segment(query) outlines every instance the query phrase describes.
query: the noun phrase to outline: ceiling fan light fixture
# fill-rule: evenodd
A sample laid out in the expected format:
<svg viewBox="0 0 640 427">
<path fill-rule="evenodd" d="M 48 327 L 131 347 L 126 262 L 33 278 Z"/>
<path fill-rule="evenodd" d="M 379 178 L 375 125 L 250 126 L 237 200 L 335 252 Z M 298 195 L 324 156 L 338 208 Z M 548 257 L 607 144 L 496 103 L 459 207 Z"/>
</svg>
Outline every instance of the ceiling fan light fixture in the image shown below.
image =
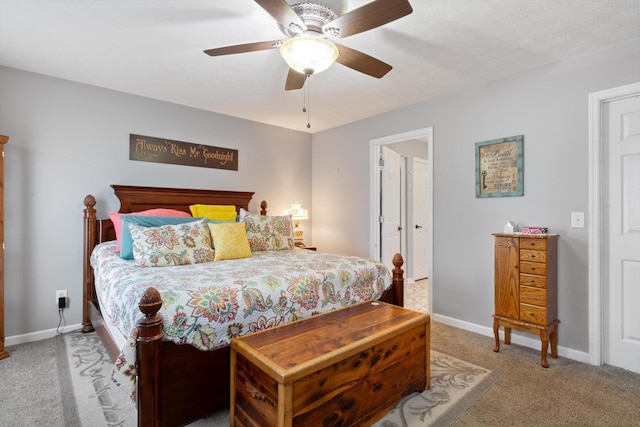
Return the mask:
<svg viewBox="0 0 640 427">
<path fill-rule="evenodd" d="M 280 47 L 280 53 L 283 58 L 292 69 L 303 74 L 317 74 L 329 68 L 337 58 L 339 54 L 337 47 L 330 41 L 321 37 L 302 35 L 284 41 Z"/>
</svg>

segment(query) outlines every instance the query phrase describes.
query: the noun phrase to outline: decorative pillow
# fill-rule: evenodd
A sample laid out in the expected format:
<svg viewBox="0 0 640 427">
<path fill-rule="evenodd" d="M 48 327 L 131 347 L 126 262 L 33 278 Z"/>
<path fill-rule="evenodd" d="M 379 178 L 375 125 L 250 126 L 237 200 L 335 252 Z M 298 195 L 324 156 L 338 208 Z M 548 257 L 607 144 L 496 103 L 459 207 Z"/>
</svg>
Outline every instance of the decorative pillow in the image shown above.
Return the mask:
<svg viewBox="0 0 640 427">
<path fill-rule="evenodd" d="M 214 252 L 211 245 L 211 236 L 205 218 L 196 221 L 175 225 L 164 225 L 157 227 L 146 227 L 134 224 L 128 224 L 133 240 L 133 252 L 136 263 L 141 266 L 155 267 L 202 263 L 214 260 Z"/>
<path fill-rule="evenodd" d="M 247 224 L 246 230 L 250 246 L 252 251 L 277 250 L 289 250 L 294 248 L 294 237 L 291 216 L 265 216 L 252 214 L 241 208 L 240 211 L 239 220 Z"/>
<path fill-rule="evenodd" d="M 224 223 L 220 224 L 210 223 L 208 224 L 215 249 L 215 261 L 227 259 L 236 259 L 252 257 L 252 254 L 247 237 L 246 228 L 246 223 L 242 222 L 236 223 Z"/>
<path fill-rule="evenodd" d="M 189 207 L 191 212 L 194 217 L 203 217 L 207 218 L 211 220 L 232 221 L 236 221 L 237 214 L 236 211 L 236 207 L 233 205 L 209 205 L 197 204 L 195 205 L 190 205 Z"/>
<path fill-rule="evenodd" d="M 139 215 L 160 216 L 183 217 L 190 217 L 189 213 L 182 211 L 173 209 L 161 208 L 156 208 L 143 211 L 132 213 L 127 213 L 109 212 L 109 215 L 114 225 L 116 236 L 116 252 L 120 252 L 121 238 L 122 222 L 121 217 L 124 215 Z"/>
<path fill-rule="evenodd" d="M 201 218 L 194 218 L 190 216 L 184 217 L 166 216 L 124 215 L 121 217 L 122 225 L 120 244 L 120 257 L 124 259 L 134 260 L 133 245 L 133 240 L 129 226 L 132 224 L 147 227 L 157 227 L 165 225 L 177 225 L 194 221 Z"/>
<path fill-rule="evenodd" d="M 217 221 L 236 222 L 237 217 L 237 213 L 235 211 L 231 212 L 223 212 L 215 211 L 201 210 L 201 215 L 197 215 L 200 217 L 203 217 L 213 221 Z"/>
</svg>

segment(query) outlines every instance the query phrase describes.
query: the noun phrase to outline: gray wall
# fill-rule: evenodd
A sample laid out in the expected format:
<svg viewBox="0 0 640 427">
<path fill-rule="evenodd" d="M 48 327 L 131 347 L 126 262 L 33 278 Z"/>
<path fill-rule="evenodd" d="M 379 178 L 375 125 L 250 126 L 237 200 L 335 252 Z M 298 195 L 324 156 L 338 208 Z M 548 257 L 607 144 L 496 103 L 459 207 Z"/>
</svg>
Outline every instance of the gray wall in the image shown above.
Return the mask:
<svg viewBox="0 0 640 427">
<path fill-rule="evenodd" d="M 305 222 L 305 241 L 321 250 L 369 256 L 369 140 L 434 126 L 434 314 L 489 328 L 493 311 L 493 232 L 500 232 L 505 222 L 512 219 L 522 225 L 544 225 L 559 236 L 559 292 L 560 346 L 579 351 L 588 351 L 587 229 L 569 228 L 571 211 L 588 211 L 588 93 L 635 82 L 640 78 L 640 39 L 634 41 L 368 119 L 311 136 L 212 113 L 0 67 L 0 132 L 11 137 L 5 149 L 5 324 L 7 337 L 56 328 L 58 319 L 54 301 L 55 289 L 68 289 L 72 307 L 65 312 L 66 324 L 78 324 L 81 318 L 82 232 L 82 199 L 89 193 L 98 198 L 100 216 L 119 208 L 109 184 L 147 185 L 255 191 L 253 211 L 261 199 L 269 200 L 271 213 L 279 213 L 296 199 L 311 211 L 310 220 Z M 524 134 L 525 196 L 489 200 L 475 198 L 474 143 L 519 134 Z M 133 133 L 239 149 L 239 172 L 128 161 L 128 133 Z"/>
<path fill-rule="evenodd" d="M 71 306 L 64 315 L 68 325 L 81 323 L 82 279 L 82 201 L 87 194 L 93 194 L 97 200 L 98 215 L 105 218 L 109 210 L 118 210 L 119 205 L 109 185 L 114 184 L 252 191 L 256 191 L 250 209 L 258 212 L 260 200 L 267 199 L 272 214 L 280 214 L 296 200 L 311 210 L 311 135 L 103 89 L 8 68 L 0 66 L 0 133 L 11 136 L 5 151 L 5 335 L 9 337 L 50 330 L 59 324 L 54 290 L 67 288 Z M 239 171 L 234 171 L 130 161 L 128 151 L 130 133 L 235 149 L 239 150 Z M 308 241 L 312 240 L 311 219 L 305 222 Z"/>
<path fill-rule="evenodd" d="M 571 211 L 588 212 L 588 93 L 632 83 L 640 79 L 640 39 L 594 53 L 556 63 L 459 93 L 432 100 L 313 135 L 313 244 L 324 250 L 337 251 L 366 256 L 369 252 L 369 140 L 434 126 L 434 253 L 433 282 L 434 314 L 468 325 L 486 329 L 492 325 L 493 304 L 493 232 L 501 232 L 507 220 L 514 220 L 520 225 L 542 225 L 559 234 L 559 346 L 581 352 L 588 352 L 588 230 L 570 228 Z M 524 134 L 524 196 L 493 199 L 475 198 L 475 142 Z"/>
</svg>

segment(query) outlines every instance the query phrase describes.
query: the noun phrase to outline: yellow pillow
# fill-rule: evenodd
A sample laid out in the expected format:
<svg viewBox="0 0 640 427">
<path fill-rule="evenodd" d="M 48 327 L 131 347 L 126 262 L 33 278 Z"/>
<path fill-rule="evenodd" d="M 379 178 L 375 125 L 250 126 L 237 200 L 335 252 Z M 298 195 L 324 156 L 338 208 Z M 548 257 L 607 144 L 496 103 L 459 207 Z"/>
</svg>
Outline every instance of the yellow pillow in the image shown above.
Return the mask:
<svg viewBox="0 0 640 427">
<path fill-rule="evenodd" d="M 224 221 L 235 222 L 237 218 L 237 215 L 235 211 L 231 212 L 212 211 L 205 209 L 201 209 L 199 217 L 203 217 L 213 221 Z"/>
<path fill-rule="evenodd" d="M 218 212 L 236 212 L 236 207 L 233 205 L 212 205 L 196 204 L 189 206 L 191 212 L 194 217 L 202 217 L 204 216 L 202 212 L 206 209 L 206 210 Z"/>
<path fill-rule="evenodd" d="M 238 223 L 224 223 L 218 224 L 212 223 L 208 223 L 212 238 L 215 251 L 215 261 L 230 259 L 236 259 L 252 257 L 252 253 L 249 244 L 246 232 L 246 223 L 240 222 Z"/>
</svg>

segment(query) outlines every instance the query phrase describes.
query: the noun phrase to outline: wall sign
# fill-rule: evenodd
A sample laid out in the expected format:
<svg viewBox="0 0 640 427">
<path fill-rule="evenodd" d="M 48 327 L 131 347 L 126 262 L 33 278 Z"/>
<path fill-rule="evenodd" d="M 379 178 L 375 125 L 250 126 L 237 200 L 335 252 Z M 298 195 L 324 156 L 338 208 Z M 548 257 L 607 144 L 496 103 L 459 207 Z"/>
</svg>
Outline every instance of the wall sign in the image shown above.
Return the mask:
<svg viewBox="0 0 640 427">
<path fill-rule="evenodd" d="M 130 134 L 130 160 L 164 163 L 232 170 L 238 171 L 238 150 L 164 139 L 133 134 Z"/>
<path fill-rule="evenodd" d="M 523 165 L 523 135 L 475 143 L 476 177 L 476 198 L 493 197 L 523 196 L 524 192 Z"/>
</svg>

